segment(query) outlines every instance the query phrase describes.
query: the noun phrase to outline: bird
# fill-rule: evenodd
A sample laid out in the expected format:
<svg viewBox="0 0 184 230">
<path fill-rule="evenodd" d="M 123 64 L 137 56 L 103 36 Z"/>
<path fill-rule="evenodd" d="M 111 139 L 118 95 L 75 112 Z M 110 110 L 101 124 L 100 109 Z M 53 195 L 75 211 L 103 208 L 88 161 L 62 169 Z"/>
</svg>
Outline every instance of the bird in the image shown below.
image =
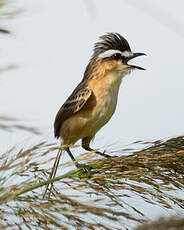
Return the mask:
<svg viewBox="0 0 184 230">
<path fill-rule="evenodd" d="M 127 63 L 132 59 L 147 54 L 143 53 L 134 53 L 132 52 L 128 42 L 123 36 L 118 33 L 107 33 L 99 37 L 99 41 L 95 43 L 92 56 L 85 70 L 82 80 L 77 86 L 59 110 L 56 116 L 54 124 L 54 137 L 61 138 L 63 146 L 68 146 L 65 149 L 68 154 L 77 167 L 86 170 L 90 169 L 85 165 L 77 163 L 73 155 L 70 150 L 69 146 L 74 145 L 78 140 L 82 140 L 82 147 L 88 151 L 94 151 L 90 146 L 91 141 L 95 137 L 96 133 L 108 122 L 114 113 L 116 108 L 119 89 L 123 78 L 133 70 L 137 69 L 141 70 L 145 70 L 144 68 Z M 52 169 L 51 178 L 55 177 L 61 155 L 61 151 L 59 151 Z M 111 157 L 108 155 L 94 150 L 96 153 L 106 157 Z"/>
</svg>

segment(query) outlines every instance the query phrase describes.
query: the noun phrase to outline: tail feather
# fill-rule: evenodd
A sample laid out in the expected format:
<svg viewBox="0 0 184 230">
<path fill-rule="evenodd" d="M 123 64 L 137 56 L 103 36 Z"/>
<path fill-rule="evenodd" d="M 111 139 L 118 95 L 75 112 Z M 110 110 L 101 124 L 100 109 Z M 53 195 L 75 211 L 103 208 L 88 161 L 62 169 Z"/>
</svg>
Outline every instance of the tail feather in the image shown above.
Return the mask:
<svg viewBox="0 0 184 230">
<path fill-rule="evenodd" d="M 55 176 L 57 171 L 58 165 L 59 167 L 59 163 L 61 156 L 61 155 L 63 151 L 64 150 L 60 150 L 59 148 L 59 150 L 56 157 L 54 164 L 52 168 L 52 171 L 51 171 L 49 179 L 53 179 Z M 53 187 L 53 183 L 50 184 L 49 182 L 46 187 L 45 191 L 43 195 L 43 199 L 44 199 L 46 195 L 48 190 L 49 190 L 49 192 L 48 196 L 49 198 Z M 49 187 L 50 185 L 50 189 Z"/>
</svg>

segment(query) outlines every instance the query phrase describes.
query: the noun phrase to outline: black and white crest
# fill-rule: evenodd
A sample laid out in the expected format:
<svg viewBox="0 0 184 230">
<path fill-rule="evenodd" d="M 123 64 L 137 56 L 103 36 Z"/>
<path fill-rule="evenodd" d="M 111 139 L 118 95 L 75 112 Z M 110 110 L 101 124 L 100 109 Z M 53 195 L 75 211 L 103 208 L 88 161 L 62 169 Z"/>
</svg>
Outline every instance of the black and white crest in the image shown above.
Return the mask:
<svg viewBox="0 0 184 230">
<path fill-rule="evenodd" d="M 129 45 L 127 41 L 124 37 L 117 33 L 108 33 L 100 37 L 100 41 L 95 44 L 94 49 L 93 57 L 95 57 L 99 56 L 103 58 L 104 57 L 108 57 L 112 55 L 113 53 L 117 53 L 117 51 L 122 52 L 120 53 L 125 52 L 125 55 L 129 53 L 131 53 L 131 50 Z"/>
</svg>

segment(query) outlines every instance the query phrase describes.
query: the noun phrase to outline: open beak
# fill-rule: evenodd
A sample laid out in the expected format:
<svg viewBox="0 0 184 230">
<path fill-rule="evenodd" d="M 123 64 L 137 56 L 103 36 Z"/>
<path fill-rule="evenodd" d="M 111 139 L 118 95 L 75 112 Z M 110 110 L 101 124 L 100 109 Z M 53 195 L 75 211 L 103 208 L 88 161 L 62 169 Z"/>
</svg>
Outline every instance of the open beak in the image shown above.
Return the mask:
<svg viewBox="0 0 184 230">
<path fill-rule="evenodd" d="M 133 55 L 128 58 L 128 61 L 134 58 L 141 56 L 146 55 L 145 53 L 133 53 Z M 144 68 L 134 65 L 128 64 L 129 67 L 138 69 L 142 70 L 146 70 Z"/>
</svg>

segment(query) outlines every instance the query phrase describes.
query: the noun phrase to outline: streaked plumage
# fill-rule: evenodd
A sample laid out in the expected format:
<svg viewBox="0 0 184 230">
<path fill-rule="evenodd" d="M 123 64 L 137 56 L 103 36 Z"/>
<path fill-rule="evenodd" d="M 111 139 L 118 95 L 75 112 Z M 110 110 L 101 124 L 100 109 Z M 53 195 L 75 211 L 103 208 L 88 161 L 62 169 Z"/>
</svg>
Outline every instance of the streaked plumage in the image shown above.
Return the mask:
<svg viewBox="0 0 184 230">
<path fill-rule="evenodd" d="M 55 119 L 54 126 L 54 134 L 56 138 L 59 138 L 60 136 L 60 131 L 63 121 L 64 121 L 71 116 L 80 110 L 84 105 L 91 95 L 92 91 L 89 89 L 85 83 L 80 83 L 73 92 L 62 106 L 58 112 Z"/>
</svg>

